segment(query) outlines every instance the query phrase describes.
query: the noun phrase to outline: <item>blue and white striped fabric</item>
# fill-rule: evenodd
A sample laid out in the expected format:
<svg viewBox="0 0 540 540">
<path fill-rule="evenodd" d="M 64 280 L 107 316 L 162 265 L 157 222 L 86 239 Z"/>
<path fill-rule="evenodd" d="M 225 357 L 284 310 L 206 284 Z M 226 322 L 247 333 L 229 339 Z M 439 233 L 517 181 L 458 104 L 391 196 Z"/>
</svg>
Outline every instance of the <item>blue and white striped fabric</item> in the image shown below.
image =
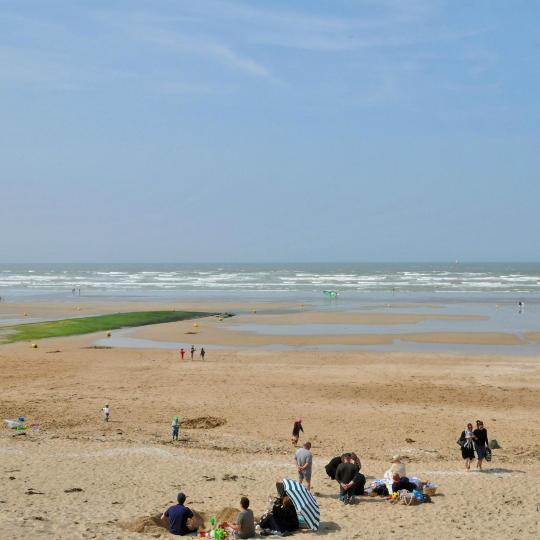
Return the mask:
<svg viewBox="0 0 540 540">
<path fill-rule="evenodd" d="M 320 521 L 320 513 L 318 504 L 314 496 L 302 485 L 296 481 L 288 479 L 284 479 L 283 482 L 284 488 L 286 493 L 292 501 L 295 507 L 297 512 L 303 515 L 308 526 L 314 531 L 318 530 Z"/>
</svg>

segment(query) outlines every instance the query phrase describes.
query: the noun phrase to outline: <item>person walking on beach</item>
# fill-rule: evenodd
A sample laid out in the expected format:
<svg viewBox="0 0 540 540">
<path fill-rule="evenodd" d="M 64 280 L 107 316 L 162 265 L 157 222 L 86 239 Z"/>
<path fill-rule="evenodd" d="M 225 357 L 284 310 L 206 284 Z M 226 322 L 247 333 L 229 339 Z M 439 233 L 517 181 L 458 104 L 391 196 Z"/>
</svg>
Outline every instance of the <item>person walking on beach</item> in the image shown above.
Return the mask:
<svg viewBox="0 0 540 540">
<path fill-rule="evenodd" d="M 190 348 L 190 352 L 191 360 L 195 359 L 194 358 L 194 354 L 196 350 L 194 346 L 192 344 L 191 350 Z"/>
<path fill-rule="evenodd" d="M 298 449 L 295 454 L 295 460 L 298 472 L 299 482 L 301 485 L 304 481 L 307 489 L 310 490 L 311 488 L 312 464 L 313 458 L 311 450 L 311 444 L 308 440 L 303 446 L 304 447 Z"/>
<path fill-rule="evenodd" d="M 205 351 L 203 347 L 201 347 L 200 353 L 200 357 L 204 362 L 205 355 Z"/>
<path fill-rule="evenodd" d="M 182 360 L 184 359 L 185 351 L 182 347 L 179 351 L 181 361 Z"/>
<path fill-rule="evenodd" d="M 487 448 L 489 443 L 488 440 L 488 436 L 486 428 L 481 420 L 476 420 L 476 428 L 473 432 L 474 440 L 474 444 L 476 452 L 477 458 L 477 469 L 482 470 L 482 463 L 486 455 Z"/>
<path fill-rule="evenodd" d="M 179 417 L 177 416 L 173 416 L 171 426 L 172 434 L 172 438 L 173 442 L 174 440 L 178 441 L 179 436 L 180 422 Z"/>
<path fill-rule="evenodd" d="M 106 404 L 102 409 L 102 410 L 104 417 L 104 421 L 107 422 L 109 421 L 110 411 L 110 409 L 109 404 Z"/>
<path fill-rule="evenodd" d="M 458 440 L 458 444 L 460 445 L 462 457 L 465 461 L 466 470 L 469 471 L 471 462 L 474 458 L 474 438 L 473 427 L 471 423 L 468 423 L 465 429 L 461 434 Z"/>
<path fill-rule="evenodd" d="M 295 445 L 297 444 L 299 439 L 300 431 L 304 432 L 302 424 L 302 420 L 299 416 L 295 421 L 293 426 L 292 437 L 292 444 Z"/>
</svg>

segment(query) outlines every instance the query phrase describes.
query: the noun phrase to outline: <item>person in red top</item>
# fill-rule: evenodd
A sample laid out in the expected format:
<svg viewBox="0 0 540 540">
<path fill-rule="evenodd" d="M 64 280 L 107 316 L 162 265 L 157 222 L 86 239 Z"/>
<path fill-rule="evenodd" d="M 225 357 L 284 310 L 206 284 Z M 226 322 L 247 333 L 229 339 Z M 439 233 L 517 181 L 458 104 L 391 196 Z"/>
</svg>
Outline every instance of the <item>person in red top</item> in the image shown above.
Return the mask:
<svg viewBox="0 0 540 540">
<path fill-rule="evenodd" d="M 184 359 L 185 351 L 182 347 L 179 351 L 180 357 L 182 361 Z"/>
</svg>

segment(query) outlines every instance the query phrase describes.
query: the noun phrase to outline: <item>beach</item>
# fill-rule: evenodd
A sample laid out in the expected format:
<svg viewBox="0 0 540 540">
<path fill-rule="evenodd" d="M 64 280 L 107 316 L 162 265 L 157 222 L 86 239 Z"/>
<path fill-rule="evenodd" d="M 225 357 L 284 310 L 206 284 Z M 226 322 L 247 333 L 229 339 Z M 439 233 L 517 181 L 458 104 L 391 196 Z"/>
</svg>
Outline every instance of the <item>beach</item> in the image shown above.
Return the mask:
<svg viewBox="0 0 540 540">
<path fill-rule="evenodd" d="M 152 520 L 172 503 L 180 489 L 188 495 L 187 504 L 205 516 L 230 515 L 242 495 L 248 495 L 256 517 L 266 510 L 269 496 L 275 495 L 275 480 L 296 478 L 290 434 L 295 416 L 304 418 L 305 437 L 313 443 L 314 464 L 313 489 L 321 508 L 321 527 L 316 534 L 336 538 L 478 538 L 538 538 L 540 432 L 536 422 L 539 412 L 540 363 L 537 356 L 363 351 L 271 349 L 284 336 L 262 336 L 221 326 L 250 324 L 260 315 L 260 324 L 347 324 L 354 321 L 392 328 L 397 324 L 415 324 L 410 316 L 355 314 L 294 312 L 292 304 L 198 304 L 200 311 L 242 311 L 242 317 L 221 321 L 215 317 L 198 320 L 150 326 L 134 330 L 132 335 L 157 342 L 172 339 L 208 349 L 206 358 L 180 361 L 176 348 L 106 347 L 100 334 L 42 340 L 34 350 L 25 342 L 0 346 L 1 391 L 0 406 L 3 419 L 24 416 L 41 431 L 1 429 L 0 446 L 4 490 L 1 497 L 0 531 L 5 538 L 141 538 L 170 536 Z M 439 490 L 432 503 L 414 507 L 397 506 L 379 498 L 360 497 L 355 507 L 341 505 L 336 484 L 325 477 L 324 464 L 344 451 L 356 451 L 369 482 L 383 475 L 393 454 L 403 455 L 408 474 L 437 483 Z M 467 421 L 484 420 L 489 436 L 501 444 L 483 473 L 465 471 L 456 441 Z M 120 311 L 125 305 L 55 305 L 3 304 L 2 311 L 42 318 L 58 318 L 74 312 L 89 314 Z M 179 442 L 170 442 L 170 420 L 178 414 L 183 421 Z M 105 424 L 100 412 L 105 403 L 111 404 L 111 421 Z M 314 342 L 315 336 L 295 336 L 299 343 Z M 335 336 L 321 336 L 316 343 L 335 340 Z M 460 325 L 476 321 L 464 315 Z M 165 309 L 180 306 L 155 303 Z M 224 348 L 217 346 L 230 333 Z"/>
</svg>

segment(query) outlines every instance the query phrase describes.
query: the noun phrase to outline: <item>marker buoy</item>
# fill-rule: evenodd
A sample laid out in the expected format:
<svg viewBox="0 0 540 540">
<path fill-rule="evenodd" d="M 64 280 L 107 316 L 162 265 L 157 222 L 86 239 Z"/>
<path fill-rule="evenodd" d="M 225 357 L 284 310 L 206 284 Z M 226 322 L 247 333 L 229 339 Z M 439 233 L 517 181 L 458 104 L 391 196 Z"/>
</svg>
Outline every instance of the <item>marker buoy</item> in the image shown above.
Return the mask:
<svg viewBox="0 0 540 540">
<path fill-rule="evenodd" d="M 109 331 L 107 331 L 106 334 L 107 337 L 111 337 L 111 332 Z"/>
<path fill-rule="evenodd" d="M 35 343 L 32 343 L 31 346 L 33 349 L 37 349 L 38 347 L 39 346 Z"/>
</svg>

